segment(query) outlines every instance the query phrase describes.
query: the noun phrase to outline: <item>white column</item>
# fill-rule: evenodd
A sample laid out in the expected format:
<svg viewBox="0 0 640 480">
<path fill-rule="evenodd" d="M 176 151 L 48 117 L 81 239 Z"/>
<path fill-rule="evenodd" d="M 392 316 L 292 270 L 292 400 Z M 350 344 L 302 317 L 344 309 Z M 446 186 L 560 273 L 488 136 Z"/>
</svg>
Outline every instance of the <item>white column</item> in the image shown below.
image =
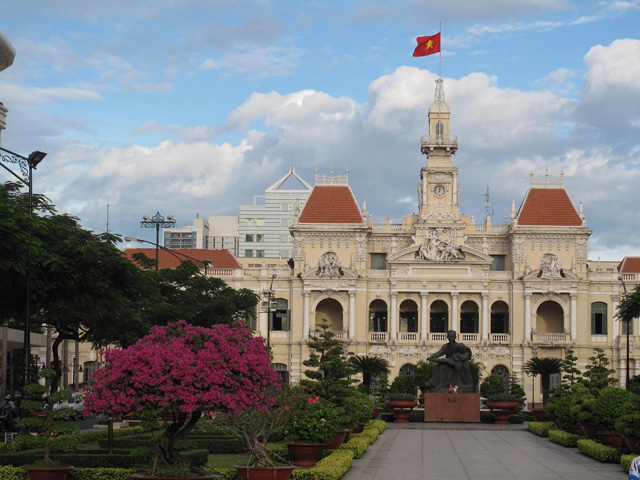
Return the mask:
<svg viewBox="0 0 640 480">
<path fill-rule="evenodd" d="M 618 317 L 615 315 L 617 311 L 619 302 L 619 297 L 613 297 L 612 302 L 613 329 L 612 336 L 613 341 L 617 344 L 618 338 L 621 334 L 621 323 Z"/>
<path fill-rule="evenodd" d="M 303 292 L 303 327 L 302 338 L 304 339 L 308 338 L 309 332 L 309 302 L 310 292 Z"/>
<path fill-rule="evenodd" d="M 525 296 L 525 301 L 524 310 L 525 308 L 524 317 L 524 341 L 531 341 L 531 294 L 525 293 L 524 298 Z"/>
<path fill-rule="evenodd" d="M 422 204 L 425 205 L 427 204 L 427 175 L 426 171 L 422 171 Z"/>
<path fill-rule="evenodd" d="M 619 367 L 618 372 L 619 382 L 619 386 L 622 388 L 626 388 L 626 359 L 622 357 L 619 360 Z M 626 352 L 625 350 L 625 354 L 626 356 Z"/>
<path fill-rule="evenodd" d="M 570 297 L 570 337 L 572 342 L 577 342 L 577 294 L 571 294 Z"/>
<path fill-rule="evenodd" d="M 391 293 L 391 302 L 389 315 L 390 327 L 390 340 L 395 341 L 397 338 L 397 293 Z"/>
<path fill-rule="evenodd" d="M 488 300 L 489 294 L 483 294 L 482 297 L 482 330 L 481 328 L 482 337 L 481 337 L 483 341 L 487 341 L 489 337 L 489 329 Z"/>
<path fill-rule="evenodd" d="M 452 194 L 453 204 L 457 204 L 458 203 L 457 192 L 457 174 L 455 173 L 453 174 L 452 187 Z"/>
<path fill-rule="evenodd" d="M 355 339 L 356 335 L 355 332 L 355 302 L 356 292 L 349 292 L 349 323 L 348 329 L 349 331 L 348 335 L 349 339 Z"/>
<path fill-rule="evenodd" d="M 420 320 L 420 340 L 427 340 L 428 336 L 428 332 L 427 330 L 429 313 L 428 309 L 427 300 L 428 293 L 424 292 L 421 295 Z"/>
<path fill-rule="evenodd" d="M 259 314 L 259 331 L 260 335 L 264 337 L 265 339 L 267 338 L 268 324 L 268 317 L 267 312 L 262 312 L 262 310 Z"/>
<path fill-rule="evenodd" d="M 455 330 L 459 334 L 458 329 L 459 331 L 459 323 L 458 300 L 458 293 L 451 293 L 452 300 L 451 315 L 451 330 Z"/>
</svg>

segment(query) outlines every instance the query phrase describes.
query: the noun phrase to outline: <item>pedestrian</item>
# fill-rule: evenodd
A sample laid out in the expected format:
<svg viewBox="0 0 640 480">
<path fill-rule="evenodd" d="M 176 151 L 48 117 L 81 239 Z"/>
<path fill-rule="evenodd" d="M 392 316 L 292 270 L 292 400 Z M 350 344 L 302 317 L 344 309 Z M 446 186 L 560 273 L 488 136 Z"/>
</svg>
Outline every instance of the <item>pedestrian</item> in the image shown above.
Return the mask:
<svg viewBox="0 0 640 480">
<path fill-rule="evenodd" d="M 629 470 L 629 480 L 640 480 L 640 456 L 634 458 L 631 462 Z"/>
</svg>

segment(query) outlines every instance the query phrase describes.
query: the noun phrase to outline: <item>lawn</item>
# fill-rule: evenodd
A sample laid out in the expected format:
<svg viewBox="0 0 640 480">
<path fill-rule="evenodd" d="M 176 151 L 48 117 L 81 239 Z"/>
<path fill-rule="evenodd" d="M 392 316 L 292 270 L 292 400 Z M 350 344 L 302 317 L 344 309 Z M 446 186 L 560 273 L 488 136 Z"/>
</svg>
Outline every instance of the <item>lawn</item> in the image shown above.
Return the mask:
<svg viewBox="0 0 640 480">
<path fill-rule="evenodd" d="M 211 454 L 208 458 L 208 465 L 219 468 L 231 468 L 235 465 L 247 465 L 250 459 L 250 454 Z"/>
</svg>

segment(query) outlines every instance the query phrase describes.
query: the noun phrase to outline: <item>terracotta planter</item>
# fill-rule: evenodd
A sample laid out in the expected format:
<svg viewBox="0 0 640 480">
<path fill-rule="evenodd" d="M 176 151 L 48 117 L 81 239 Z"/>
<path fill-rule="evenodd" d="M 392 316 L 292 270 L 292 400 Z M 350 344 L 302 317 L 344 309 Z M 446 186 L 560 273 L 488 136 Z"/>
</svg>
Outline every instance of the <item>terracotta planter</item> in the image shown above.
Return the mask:
<svg viewBox="0 0 640 480">
<path fill-rule="evenodd" d="M 590 422 L 586 422 L 584 423 L 580 423 L 580 425 L 585 436 L 590 439 L 596 439 L 597 437 L 597 431 L 598 427 L 596 423 Z"/>
<path fill-rule="evenodd" d="M 517 408 L 518 404 L 517 402 L 505 401 L 487 401 L 486 404 L 487 408 L 491 409 L 495 416 L 494 424 L 509 424 L 509 417 L 513 412 L 513 410 Z"/>
<path fill-rule="evenodd" d="M 241 480 L 288 480 L 296 467 L 292 466 L 264 467 L 234 466 L 238 473 Z"/>
<path fill-rule="evenodd" d="M 371 419 L 377 419 L 382 410 L 381 408 L 375 407 L 377 408 L 373 408 L 371 415 Z"/>
<path fill-rule="evenodd" d="M 615 448 L 619 447 L 623 439 L 623 435 L 618 433 L 608 432 L 600 433 L 598 435 L 602 444 Z"/>
<path fill-rule="evenodd" d="M 549 418 L 547 414 L 546 409 L 542 408 L 543 409 L 535 409 L 531 410 L 531 413 L 537 422 L 548 422 Z"/>
<path fill-rule="evenodd" d="M 624 439 L 628 447 L 631 452 L 637 455 L 640 454 L 640 435 L 624 435 Z"/>
<path fill-rule="evenodd" d="M 348 429 L 340 429 L 335 432 L 335 433 L 332 440 L 329 444 L 328 448 L 331 449 L 337 449 L 340 445 L 344 443 L 347 437 L 347 435 L 352 431 Z"/>
<path fill-rule="evenodd" d="M 321 459 L 323 450 L 328 447 L 328 444 L 308 443 L 287 443 L 289 457 L 294 465 L 305 467 L 314 466 Z"/>
<path fill-rule="evenodd" d="M 409 423 L 409 415 L 412 410 L 417 404 L 417 402 L 413 401 L 397 400 L 387 402 L 387 405 L 392 408 L 394 415 L 394 423 Z"/>
<path fill-rule="evenodd" d="M 220 476 L 216 475 L 199 475 L 177 476 L 165 476 L 145 474 L 133 474 L 129 477 L 133 479 L 144 480 L 211 480 L 216 479 Z"/>
<path fill-rule="evenodd" d="M 66 480 L 69 473 L 75 467 L 57 467 L 53 466 L 39 467 L 34 467 L 24 466 L 22 467 L 27 473 L 27 475 L 30 480 Z"/>
<path fill-rule="evenodd" d="M 569 433 L 580 436 L 584 436 L 584 432 L 581 426 L 570 426 L 566 428 L 566 431 Z"/>
<path fill-rule="evenodd" d="M 358 425 L 354 425 L 351 430 L 351 433 L 362 433 L 364 429 L 364 425 L 362 424 L 356 424 Z"/>
<path fill-rule="evenodd" d="M 425 403 L 425 399 L 424 397 L 420 397 L 418 400 L 418 402 L 420 405 L 424 405 Z"/>
</svg>

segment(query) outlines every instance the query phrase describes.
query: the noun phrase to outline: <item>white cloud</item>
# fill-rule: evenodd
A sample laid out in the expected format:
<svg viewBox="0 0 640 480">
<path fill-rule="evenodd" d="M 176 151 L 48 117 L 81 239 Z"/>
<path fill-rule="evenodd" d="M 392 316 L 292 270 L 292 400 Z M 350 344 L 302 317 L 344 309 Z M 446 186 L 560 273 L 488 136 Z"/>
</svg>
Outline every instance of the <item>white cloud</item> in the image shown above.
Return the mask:
<svg viewBox="0 0 640 480">
<path fill-rule="evenodd" d="M 234 52 L 223 55 L 218 59 L 214 58 L 209 58 L 203 61 L 199 68 L 202 70 L 221 70 L 228 73 L 236 75 L 248 75 L 254 77 L 260 78 L 284 76 L 289 74 L 299 65 L 302 54 L 302 50 L 296 47 L 264 46 L 251 45 L 253 46 L 242 51 Z"/>
<path fill-rule="evenodd" d="M 81 88 L 65 87 L 54 87 L 48 88 L 19 86 L 0 82 L 0 88 L 6 98 L 10 98 L 13 104 L 34 105 L 59 101 L 91 101 L 102 100 L 102 96 L 98 92 Z"/>
</svg>

